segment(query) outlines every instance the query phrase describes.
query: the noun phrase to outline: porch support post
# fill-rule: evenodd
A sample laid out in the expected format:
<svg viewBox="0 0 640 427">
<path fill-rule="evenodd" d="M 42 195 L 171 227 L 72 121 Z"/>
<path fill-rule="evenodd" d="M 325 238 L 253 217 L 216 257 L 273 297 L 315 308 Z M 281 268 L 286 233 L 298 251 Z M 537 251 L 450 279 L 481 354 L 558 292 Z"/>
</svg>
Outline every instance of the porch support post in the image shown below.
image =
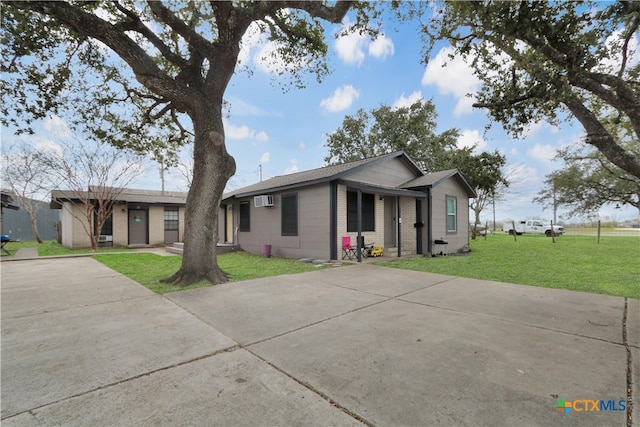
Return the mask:
<svg viewBox="0 0 640 427">
<path fill-rule="evenodd" d="M 361 240 L 362 230 L 362 190 L 358 188 L 357 193 L 357 241 L 356 245 L 357 249 L 357 262 L 361 262 L 361 258 L 362 258 L 361 254 L 362 250 L 359 246 Z"/>
<path fill-rule="evenodd" d="M 433 235 L 432 224 L 432 220 L 433 216 L 432 209 L 432 198 L 431 189 L 427 189 L 427 226 L 428 224 L 427 231 L 427 253 L 431 256 L 433 252 L 432 251 L 433 240 L 432 233 Z"/>
<path fill-rule="evenodd" d="M 338 260 L 338 246 L 337 223 L 338 223 L 337 216 L 337 181 L 330 181 L 330 201 L 329 205 L 330 215 L 330 260 Z"/>
<path fill-rule="evenodd" d="M 398 217 L 397 224 L 397 256 L 401 258 L 401 228 L 402 222 L 401 213 L 401 209 L 400 205 L 401 201 L 401 197 L 397 196 L 396 200 L 397 210 L 397 219 Z"/>
</svg>

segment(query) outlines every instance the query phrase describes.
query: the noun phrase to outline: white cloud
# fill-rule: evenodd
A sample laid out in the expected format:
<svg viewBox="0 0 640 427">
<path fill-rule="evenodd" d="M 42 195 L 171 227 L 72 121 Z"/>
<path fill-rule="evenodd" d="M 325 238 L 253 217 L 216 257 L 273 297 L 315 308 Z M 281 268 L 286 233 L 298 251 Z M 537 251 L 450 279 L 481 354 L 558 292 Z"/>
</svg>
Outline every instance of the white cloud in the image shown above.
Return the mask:
<svg viewBox="0 0 640 427">
<path fill-rule="evenodd" d="M 361 65 L 365 57 L 364 49 L 367 42 L 364 36 L 357 33 L 350 33 L 344 36 L 338 37 L 335 43 L 335 47 L 339 58 L 349 64 Z"/>
<path fill-rule="evenodd" d="M 237 65 L 246 65 L 250 62 L 252 50 L 258 47 L 262 43 L 263 37 L 262 33 L 257 22 L 254 22 L 250 24 L 241 41 L 241 48 L 238 57 Z"/>
<path fill-rule="evenodd" d="M 360 91 L 349 85 L 345 85 L 336 89 L 331 96 L 321 101 L 319 105 L 329 112 L 336 112 L 344 110 L 350 107 L 355 99 L 359 98 Z"/>
<path fill-rule="evenodd" d="M 300 141 L 299 144 L 299 148 L 303 149 L 307 147 L 306 146 L 304 142 L 305 141 Z"/>
<path fill-rule="evenodd" d="M 73 133 L 65 120 L 56 115 L 51 115 L 43 120 L 42 125 L 45 130 L 61 138 L 65 139 L 73 137 Z"/>
<path fill-rule="evenodd" d="M 255 139 L 259 142 L 264 142 L 269 140 L 269 138 L 266 132 L 262 131 L 260 131 L 255 135 Z"/>
<path fill-rule="evenodd" d="M 460 132 L 460 135 L 457 141 L 457 146 L 460 148 L 469 148 L 475 145 L 476 146 L 474 150 L 475 153 L 480 153 L 486 148 L 487 144 L 486 140 L 482 136 L 478 130 L 465 129 Z"/>
<path fill-rule="evenodd" d="M 245 125 L 240 126 L 236 126 L 229 124 L 225 124 L 225 130 L 226 136 L 231 139 L 246 139 L 252 137 L 253 131 L 249 129 L 249 127 Z"/>
<path fill-rule="evenodd" d="M 510 182 L 511 183 L 506 193 L 518 193 L 525 189 L 538 188 L 542 180 L 539 177 L 537 169 L 526 165 L 522 163 L 516 164 L 507 164 L 505 167 L 505 175 Z M 529 198 L 529 201 L 532 198 L 531 191 L 527 190 L 525 192 Z"/>
<path fill-rule="evenodd" d="M 60 157 L 63 155 L 63 150 L 61 146 L 52 141 L 46 139 L 36 143 L 35 146 L 36 151 L 41 152 L 47 152 Z"/>
<path fill-rule="evenodd" d="M 279 75 L 285 72 L 294 70 L 304 68 L 307 60 L 303 58 L 297 61 L 285 61 L 282 56 L 278 53 L 279 43 L 269 40 L 269 31 L 263 31 L 260 27 L 260 23 L 253 22 L 245 33 L 241 42 L 241 49 L 238 56 L 237 64 L 241 66 L 247 66 L 253 63 L 257 69 L 265 73 Z"/>
<path fill-rule="evenodd" d="M 386 37 L 384 34 L 380 34 L 368 47 L 369 54 L 376 58 L 384 58 L 388 56 L 392 56 L 394 53 L 394 45 L 391 39 Z"/>
<path fill-rule="evenodd" d="M 288 174 L 293 173 L 298 171 L 299 170 L 297 164 L 298 160 L 295 158 L 294 158 L 290 160 L 290 166 L 286 168 L 285 172 L 283 173 Z"/>
<path fill-rule="evenodd" d="M 394 110 L 401 108 L 409 107 L 415 103 L 423 98 L 421 91 L 414 91 L 407 97 L 405 97 L 404 93 L 393 103 L 392 108 Z"/>
<path fill-rule="evenodd" d="M 594 67 L 594 71 L 617 74 L 622 64 L 622 53 L 621 44 L 622 30 L 614 31 L 611 36 L 607 38 L 604 44 L 608 52 L 608 57 L 603 59 L 600 64 Z M 636 65 L 640 62 L 640 44 L 636 35 L 635 35 L 629 39 L 627 51 L 628 54 L 626 66 L 627 71 L 632 67 Z"/>
<path fill-rule="evenodd" d="M 540 144 L 536 143 L 532 148 L 528 149 L 526 153 L 528 157 L 538 160 L 544 161 L 546 163 L 551 163 L 557 152 L 557 147 L 547 144 Z"/>
<path fill-rule="evenodd" d="M 335 47 L 339 58 L 347 64 L 353 64 L 360 66 L 365 58 L 365 50 L 374 58 L 383 59 L 394 54 L 395 50 L 393 41 L 384 34 L 379 34 L 375 40 L 372 40 L 365 35 L 361 34 L 357 31 L 351 32 L 351 23 L 347 18 L 343 23 L 342 32 L 348 32 L 347 34 L 337 37 L 335 43 Z"/>
<path fill-rule="evenodd" d="M 267 163 L 270 161 L 270 152 L 267 152 L 263 153 L 260 159 L 260 163 L 262 164 Z"/>
<path fill-rule="evenodd" d="M 445 47 L 440 50 L 434 58 L 429 61 L 422 79 L 422 85 L 436 85 L 441 94 L 451 94 L 458 98 L 458 102 L 454 110 L 454 115 L 459 116 L 472 111 L 473 107 L 474 98 L 466 95 L 476 93 L 481 81 L 473 74 L 473 70 L 462 58 L 457 56 L 452 59 L 448 56 L 453 53 L 453 48 L 449 47 Z"/>
<path fill-rule="evenodd" d="M 225 130 L 225 134 L 228 139 L 238 140 L 247 139 L 257 142 L 266 142 L 269 138 L 267 133 L 263 131 L 257 132 L 246 125 L 238 126 L 233 125 L 227 122 L 224 123 Z"/>
<path fill-rule="evenodd" d="M 528 123 L 525 127 L 523 133 L 523 138 L 532 138 L 539 132 L 545 128 L 546 123 L 541 121 L 537 122 Z"/>
<path fill-rule="evenodd" d="M 270 109 L 266 109 L 243 100 L 238 98 L 231 98 L 227 101 L 229 101 L 231 113 L 234 116 L 250 116 L 261 117 L 278 116 L 282 115 Z"/>
</svg>

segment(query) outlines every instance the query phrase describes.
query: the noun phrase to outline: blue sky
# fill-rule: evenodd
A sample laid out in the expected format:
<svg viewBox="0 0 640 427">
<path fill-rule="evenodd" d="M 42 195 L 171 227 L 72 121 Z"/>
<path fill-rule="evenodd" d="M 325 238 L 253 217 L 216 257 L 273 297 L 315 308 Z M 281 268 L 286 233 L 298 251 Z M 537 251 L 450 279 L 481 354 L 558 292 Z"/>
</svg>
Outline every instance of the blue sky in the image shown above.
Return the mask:
<svg viewBox="0 0 640 427">
<path fill-rule="evenodd" d="M 580 140 L 583 131 L 579 123 L 564 123 L 559 129 L 546 123 L 531 124 L 525 139 L 511 139 L 497 122 L 485 134 L 485 126 L 491 122 L 485 111 L 471 108 L 473 99 L 465 95 L 475 93 L 479 86 L 469 67 L 461 59 L 455 59 L 446 67 L 441 67 L 450 48 L 444 43 L 436 45 L 426 67 L 421 61 L 422 44 L 417 28 L 407 24 L 391 23 L 383 27 L 383 34 L 373 41 L 368 38 L 354 35 L 336 40 L 329 40 L 329 62 L 332 72 L 319 85 L 313 76 L 308 76 L 306 89 L 299 90 L 291 86 L 287 92 L 281 86 L 287 86 L 287 77 L 275 77 L 286 65 L 277 60 L 264 61 L 273 46 L 255 30 L 245 36 L 240 62 L 253 72 L 237 72 L 225 94 L 230 106 L 225 126 L 228 151 L 236 158 L 237 172 L 227 186 L 228 191 L 260 181 L 260 167 L 263 179 L 279 175 L 321 167 L 328 151 L 325 145 L 326 136 L 338 128 L 346 115 L 353 115 L 360 108 L 370 110 L 384 104 L 395 106 L 408 105 L 419 98 L 433 101 L 439 116 L 437 132 L 452 128 L 458 128 L 462 134 L 458 144 L 466 146 L 477 142 L 479 151 L 499 149 L 508 159 L 507 172 L 512 184 L 501 201 L 496 202 L 496 221 L 533 217 L 552 218 L 552 213 L 533 203 L 532 199 L 541 188 L 546 174 L 561 166 L 552 160 L 556 150 Z M 639 217 L 636 209 L 615 209 L 611 206 L 600 210 L 602 220 L 621 220 Z M 161 189 L 158 170 L 152 166 L 134 186 L 149 189 Z M 165 189 L 186 191 L 185 179 L 176 169 L 165 172 Z M 57 118 L 50 118 L 42 123 L 41 138 L 45 138 Z M 486 210 L 481 221 L 491 220 L 494 214 Z M 185 150 L 183 157 L 188 164 L 189 151 Z M 347 17 L 342 25 L 350 25 Z"/>
</svg>

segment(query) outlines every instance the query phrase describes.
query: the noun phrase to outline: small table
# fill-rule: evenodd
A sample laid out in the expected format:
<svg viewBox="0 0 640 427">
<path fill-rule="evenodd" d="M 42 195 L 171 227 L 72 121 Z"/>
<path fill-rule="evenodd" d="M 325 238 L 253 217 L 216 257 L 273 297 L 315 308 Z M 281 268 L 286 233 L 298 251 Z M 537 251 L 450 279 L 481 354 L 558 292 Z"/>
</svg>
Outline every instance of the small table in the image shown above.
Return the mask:
<svg viewBox="0 0 640 427">
<path fill-rule="evenodd" d="M 445 256 L 446 254 L 446 250 L 448 243 L 448 241 L 443 239 L 435 239 L 433 243 L 434 243 L 434 246 L 439 246 L 440 248 L 440 252 L 438 252 L 438 248 L 435 248 L 435 250 L 433 256 Z"/>
</svg>

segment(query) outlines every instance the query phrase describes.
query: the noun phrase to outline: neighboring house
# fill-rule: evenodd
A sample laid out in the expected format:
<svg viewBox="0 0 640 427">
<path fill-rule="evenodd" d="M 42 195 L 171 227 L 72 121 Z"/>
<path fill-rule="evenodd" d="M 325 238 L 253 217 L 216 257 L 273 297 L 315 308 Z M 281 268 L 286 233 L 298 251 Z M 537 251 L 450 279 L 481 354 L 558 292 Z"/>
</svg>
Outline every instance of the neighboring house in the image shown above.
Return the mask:
<svg viewBox="0 0 640 427">
<path fill-rule="evenodd" d="M 225 194 L 222 199 L 218 224 L 220 243 L 232 243 L 249 252 L 261 253 L 263 244 L 271 245 L 272 255 L 296 258 L 306 257 L 333 260 L 342 258 L 342 236 L 349 236 L 354 247 L 360 234 L 367 244 L 373 243 L 384 247 L 384 255 L 391 256 L 418 254 L 453 253 L 469 249 L 469 221 L 468 199 L 475 197 L 475 192 L 459 171 L 451 170 L 428 174 L 423 172 L 405 152 L 401 151 L 382 156 L 276 177 Z"/>
<path fill-rule="evenodd" d="M 5 209 L 13 210 L 15 211 L 19 210 L 19 206 L 15 205 L 11 192 L 7 190 L 2 190 L 0 196 L 1 194 L 0 217 L 0 221 L 1 227 L 0 234 L 7 234 L 4 225 L 4 213 Z"/>
<path fill-rule="evenodd" d="M 5 206 L 4 202 L 6 193 L 2 192 L 3 200 L 2 234 L 10 235 L 13 240 L 28 241 L 35 241 L 35 237 L 32 228 L 29 214 L 24 209 L 20 200 L 13 200 L 9 206 Z M 56 240 L 57 236 L 56 225 L 60 219 L 60 211 L 51 209 L 48 203 L 32 200 L 31 203 L 38 207 L 36 215 L 36 225 L 41 239 L 46 240 Z M 4 208 L 13 209 L 5 212 Z"/>
<path fill-rule="evenodd" d="M 186 201 L 186 193 L 174 192 L 128 189 L 123 189 L 117 197 L 111 216 L 104 225 L 100 235 L 100 246 L 113 246 L 117 247 L 134 246 L 153 246 L 169 244 L 181 241 L 184 233 L 184 216 Z M 90 247 L 90 238 L 85 230 L 94 227 L 94 222 L 87 224 L 85 212 L 86 206 L 79 200 L 77 192 L 66 190 L 53 190 L 52 195 L 51 207 L 55 209 L 61 209 L 61 228 L 62 244 L 69 248 L 83 248 Z"/>
</svg>

